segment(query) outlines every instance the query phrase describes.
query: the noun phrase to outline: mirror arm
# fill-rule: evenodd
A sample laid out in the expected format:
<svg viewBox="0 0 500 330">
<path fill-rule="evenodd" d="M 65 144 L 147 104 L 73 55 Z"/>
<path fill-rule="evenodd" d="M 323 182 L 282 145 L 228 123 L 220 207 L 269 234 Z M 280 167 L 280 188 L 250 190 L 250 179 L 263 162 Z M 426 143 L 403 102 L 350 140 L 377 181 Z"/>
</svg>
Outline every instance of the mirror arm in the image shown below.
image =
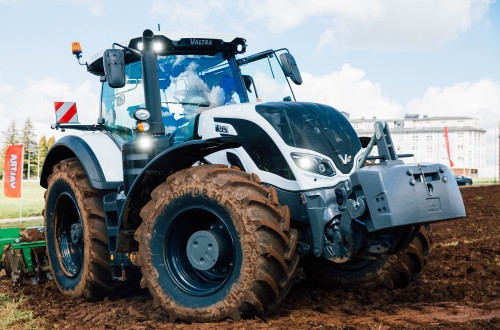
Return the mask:
<svg viewBox="0 0 500 330">
<path fill-rule="evenodd" d="M 292 87 L 290 83 L 290 78 L 287 76 L 285 76 L 286 80 L 292 94 L 293 100 L 296 101 L 296 98 Z"/>
<path fill-rule="evenodd" d="M 118 46 L 126 50 L 127 50 L 133 54 L 140 58 L 142 55 L 142 53 L 136 50 L 129 47 L 125 46 L 122 45 L 117 43 L 113 43 L 112 46 L 113 49 L 115 49 L 115 46 Z"/>
<path fill-rule="evenodd" d="M 276 52 L 270 48 L 269 50 L 265 51 L 252 55 L 239 59 L 236 61 L 239 67 L 240 66 L 245 65 L 250 63 L 267 57 Z"/>
</svg>

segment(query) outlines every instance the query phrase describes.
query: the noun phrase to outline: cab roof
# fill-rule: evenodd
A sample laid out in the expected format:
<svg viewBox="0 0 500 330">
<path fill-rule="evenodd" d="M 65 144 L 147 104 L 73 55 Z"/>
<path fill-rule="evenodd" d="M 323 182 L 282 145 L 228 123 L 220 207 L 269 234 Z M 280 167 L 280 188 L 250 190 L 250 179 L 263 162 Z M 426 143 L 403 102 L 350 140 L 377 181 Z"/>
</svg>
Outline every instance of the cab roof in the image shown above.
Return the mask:
<svg viewBox="0 0 500 330">
<path fill-rule="evenodd" d="M 228 53 L 232 55 L 245 53 L 246 47 L 246 40 L 239 37 L 235 37 L 225 34 L 217 34 L 197 33 L 192 36 L 187 37 L 178 33 L 170 33 L 168 37 L 162 34 L 155 34 L 155 45 L 158 44 L 158 48 L 154 50 L 156 54 L 161 56 L 172 55 L 210 55 L 222 52 Z M 122 42 L 113 44 L 114 47 L 121 48 L 120 46 L 128 47 L 130 49 L 124 49 L 125 53 L 125 64 L 132 63 L 140 60 L 140 56 L 132 50 L 140 51 L 142 44 L 142 36 L 130 39 L 128 39 Z M 96 54 L 91 58 L 87 67 L 88 71 L 99 76 L 104 76 L 104 71 L 102 59 L 105 49 Z"/>
</svg>

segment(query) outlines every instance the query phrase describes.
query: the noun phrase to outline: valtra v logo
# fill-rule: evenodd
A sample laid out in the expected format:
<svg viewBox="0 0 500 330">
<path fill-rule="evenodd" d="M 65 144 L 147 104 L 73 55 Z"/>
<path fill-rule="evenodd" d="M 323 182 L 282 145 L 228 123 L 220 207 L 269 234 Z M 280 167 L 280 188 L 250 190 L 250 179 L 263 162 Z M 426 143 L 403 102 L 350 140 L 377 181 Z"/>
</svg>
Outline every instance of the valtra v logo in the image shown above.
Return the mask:
<svg viewBox="0 0 500 330">
<path fill-rule="evenodd" d="M 341 161 L 343 165 L 347 165 L 351 160 L 352 159 L 351 155 L 349 155 L 345 154 L 343 158 L 342 155 L 339 154 L 338 156 Z"/>
</svg>

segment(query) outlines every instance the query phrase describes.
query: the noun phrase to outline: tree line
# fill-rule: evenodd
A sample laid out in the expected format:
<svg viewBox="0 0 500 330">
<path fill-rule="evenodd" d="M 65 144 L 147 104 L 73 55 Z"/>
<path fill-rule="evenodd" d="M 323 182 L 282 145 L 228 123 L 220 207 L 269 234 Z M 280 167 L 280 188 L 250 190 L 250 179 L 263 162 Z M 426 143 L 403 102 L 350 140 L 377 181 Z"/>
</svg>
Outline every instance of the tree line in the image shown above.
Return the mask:
<svg viewBox="0 0 500 330">
<path fill-rule="evenodd" d="M 28 118 L 24 123 L 22 129 L 18 129 L 16 122 L 12 119 L 11 123 L 3 133 L 3 141 L 0 153 L 0 178 L 3 179 L 6 148 L 11 145 L 18 145 L 22 144 L 24 147 L 24 153 L 23 176 L 24 179 L 34 179 L 39 177 L 42 169 L 42 166 L 49 149 L 55 142 L 54 136 L 49 137 L 43 136 L 37 141 L 37 137 L 31 120 Z"/>
</svg>

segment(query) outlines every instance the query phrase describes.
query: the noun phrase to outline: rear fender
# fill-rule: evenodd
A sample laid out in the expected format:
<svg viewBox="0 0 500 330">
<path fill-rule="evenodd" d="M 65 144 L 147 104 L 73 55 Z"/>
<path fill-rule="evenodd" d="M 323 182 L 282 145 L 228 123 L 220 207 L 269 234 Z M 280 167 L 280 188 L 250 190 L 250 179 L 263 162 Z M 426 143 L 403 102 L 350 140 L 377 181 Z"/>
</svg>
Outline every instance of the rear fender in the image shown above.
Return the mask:
<svg viewBox="0 0 500 330">
<path fill-rule="evenodd" d="M 77 136 L 69 135 L 61 138 L 50 149 L 45 159 L 42 169 L 40 180 L 40 185 L 46 189 L 48 185 L 48 178 L 52 172 L 55 165 L 61 161 L 68 158 L 77 157 L 82 165 L 86 173 L 92 187 L 99 189 L 115 189 L 122 184 L 123 177 L 121 161 L 121 152 L 119 148 L 110 137 L 102 133 L 93 133 L 87 135 Z"/>
</svg>

